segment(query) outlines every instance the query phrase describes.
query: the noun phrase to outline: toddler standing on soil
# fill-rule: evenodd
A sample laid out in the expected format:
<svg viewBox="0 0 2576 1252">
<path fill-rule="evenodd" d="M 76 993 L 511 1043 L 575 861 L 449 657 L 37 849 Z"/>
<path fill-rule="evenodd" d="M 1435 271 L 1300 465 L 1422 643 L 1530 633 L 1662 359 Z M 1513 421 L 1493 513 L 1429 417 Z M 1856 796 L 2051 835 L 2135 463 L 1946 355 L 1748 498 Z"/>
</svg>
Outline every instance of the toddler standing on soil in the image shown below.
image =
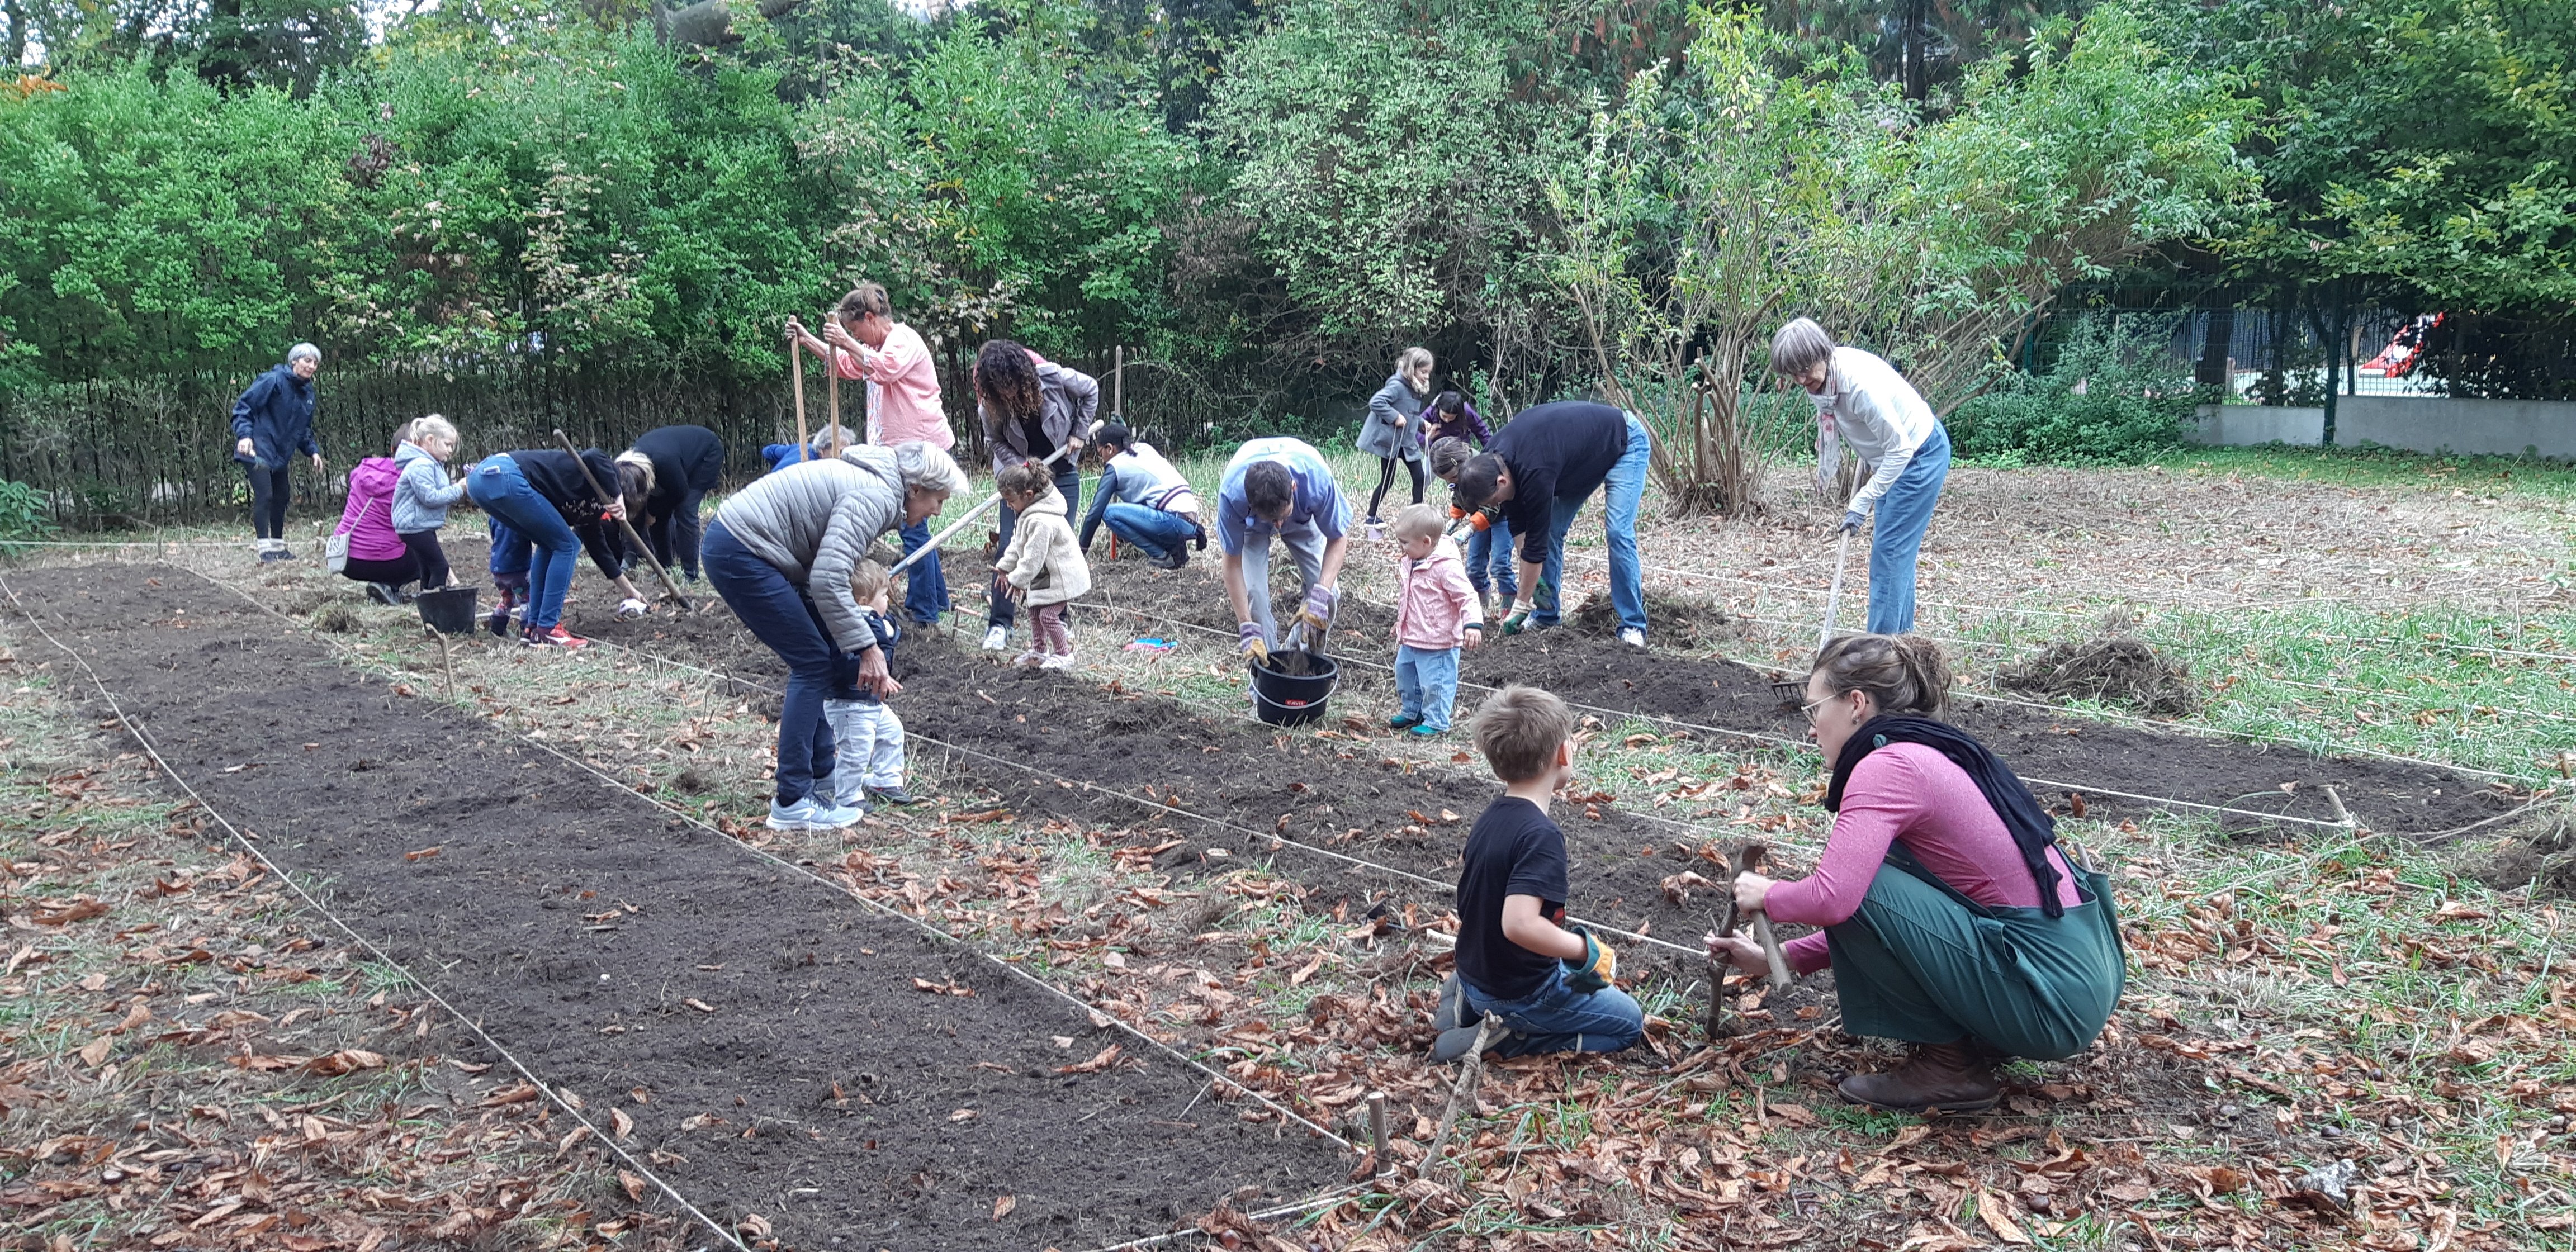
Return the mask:
<svg viewBox="0 0 2576 1252">
<path fill-rule="evenodd" d="M 1505 1057 L 1554 1052 L 1611 1052 L 1630 1046 L 1643 1034 L 1643 1012 L 1635 1000 L 1614 986 L 1616 954 L 1582 927 L 1564 924 L 1568 864 L 1562 831 L 1546 814 L 1553 793 L 1573 778 L 1574 718 L 1562 700 L 1540 689 L 1510 685 L 1487 700 L 1474 718 L 1474 741 L 1507 788 L 1472 827 L 1458 884 L 1456 971 L 1442 986 L 1434 1026 L 1441 1032 L 1431 1055 L 1436 1062 L 1454 1059 L 1472 1049 L 1478 1025 L 1488 1014 L 1499 1020 L 1487 1051 Z"/>
<path fill-rule="evenodd" d="M 438 590 L 449 583 L 452 572 L 437 533 L 447 521 L 447 510 L 465 495 L 465 481 L 460 475 L 451 482 L 445 467 L 457 450 L 459 436 L 456 428 L 439 414 L 429 414 L 410 423 L 394 451 L 400 474 L 395 487 L 391 520 L 393 530 L 419 564 L 419 584 L 422 591 Z"/>
<path fill-rule="evenodd" d="M 904 789 L 904 731 L 900 719 L 876 692 L 858 682 L 861 657 L 842 653 L 835 663 L 832 686 L 824 702 L 824 719 L 834 738 L 836 765 L 829 781 L 830 797 L 842 805 L 866 810 L 871 800 L 907 806 L 918 801 Z M 871 560 L 860 560 L 852 572 L 852 592 L 879 650 L 889 661 L 900 631 L 888 615 L 890 579 L 887 568 Z"/>
<path fill-rule="evenodd" d="M 1005 468 L 997 477 L 997 488 L 1005 504 L 1019 517 L 1010 542 L 994 566 L 1001 593 L 1013 601 L 1024 600 L 1032 610 L 1032 646 L 1015 663 L 1059 669 L 1072 665 L 1074 648 L 1062 620 L 1063 605 L 1089 591 L 1090 579 L 1082 548 L 1068 518 L 1065 497 L 1055 489 L 1050 470 L 1030 461 Z"/>
<path fill-rule="evenodd" d="M 1480 600 L 1469 582 L 1456 544 L 1443 535 L 1441 510 L 1429 504 L 1413 504 L 1398 511 L 1391 528 L 1400 550 L 1397 616 L 1392 632 L 1398 646 L 1395 671 L 1402 707 L 1387 725 L 1426 738 L 1449 730 L 1457 692 L 1460 647 L 1481 643 L 1482 611 Z"/>
</svg>

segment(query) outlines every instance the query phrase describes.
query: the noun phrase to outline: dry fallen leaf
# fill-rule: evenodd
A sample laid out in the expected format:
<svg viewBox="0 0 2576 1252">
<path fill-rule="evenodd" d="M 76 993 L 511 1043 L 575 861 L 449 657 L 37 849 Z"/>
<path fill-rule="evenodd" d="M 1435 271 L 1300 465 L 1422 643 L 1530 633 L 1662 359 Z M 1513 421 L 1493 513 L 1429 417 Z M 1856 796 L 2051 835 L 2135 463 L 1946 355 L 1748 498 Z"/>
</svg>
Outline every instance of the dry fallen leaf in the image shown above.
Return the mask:
<svg viewBox="0 0 2576 1252">
<path fill-rule="evenodd" d="M 1056 1074 L 1084 1074 L 1101 1072 L 1116 1062 L 1123 1051 L 1123 1044 L 1113 1043 L 1086 1061 L 1054 1068 Z"/>
<path fill-rule="evenodd" d="M 2013 1219 L 2008 1202 L 1994 1191 L 1981 1188 L 1976 1191 L 1977 1200 L 1976 1207 L 1978 1216 L 1996 1235 L 2003 1243 L 2013 1245 L 2030 1245 L 2033 1241 Z"/>
<path fill-rule="evenodd" d="M 112 1048 L 112 1039 L 106 1035 L 101 1035 L 80 1049 L 78 1055 L 85 1064 L 92 1068 L 97 1068 L 105 1062 Z"/>
<path fill-rule="evenodd" d="M 57 926 L 90 919 L 106 914 L 109 910 L 108 904 L 85 895 L 77 897 L 72 904 L 58 909 L 40 910 L 33 914 L 32 919 L 38 925 Z"/>
<path fill-rule="evenodd" d="M 994 1202 L 992 1220 L 997 1222 L 1010 1214 L 1016 1207 L 1016 1196 L 1007 1194 L 999 1198 Z"/>
<path fill-rule="evenodd" d="M 407 861 L 418 861 L 435 857 L 441 854 L 444 845 L 438 845 L 415 851 L 405 853 L 403 858 Z"/>
<path fill-rule="evenodd" d="M 948 1120 L 952 1123 L 963 1123 L 974 1119 L 979 1116 L 979 1111 L 972 1109 L 959 1109 L 950 1114 Z"/>
<path fill-rule="evenodd" d="M 629 1171 L 619 1170 L 618 1179 L 622 1189 L 631 1201 L 639 1202 L 643 1200 L 646 1187 L 645 1179 Z"/>
<path fill-rule="evenodd" d="M 1324 962 L 1324 956 L 1320 953 L 1292 974 L 1288 982 L 1291 987 L 1300 985 L 1315 975 L 1321 968 Z"/>
<path fill-rule="evenodd" d="M 634 1127 L 634 1120 L 623 1109 L 611 1109 L 611 1116 L 613 1131 L 616 1138 L 622 1140 L 630 1137 Z"/>
<path fill-rule="evenodd" d="M 302 1067 L 307 1072 L 323 1076 L 337 1076 L 360 1070 L 383 1068 L 386 1064 L 386 1058 L 375 1052 L 353 1049 L 347 1049 L 312 1059 Z"/>
<path fill-rule="evenodd" d="M 696 998 L 686 998 L 683 1002 L 686 1006 L 699 1012 L 712 1014 L 718 1010 Z"/>
</svg>

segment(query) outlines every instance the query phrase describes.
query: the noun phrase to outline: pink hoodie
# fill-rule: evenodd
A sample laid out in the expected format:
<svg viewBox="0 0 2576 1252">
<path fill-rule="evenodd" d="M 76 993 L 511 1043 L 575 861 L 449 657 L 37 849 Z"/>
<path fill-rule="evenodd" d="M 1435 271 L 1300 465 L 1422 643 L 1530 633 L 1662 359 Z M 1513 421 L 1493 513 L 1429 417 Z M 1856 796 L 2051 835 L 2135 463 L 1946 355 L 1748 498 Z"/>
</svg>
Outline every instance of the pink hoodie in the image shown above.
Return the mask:
<svg viewBox="0 0 2576 1252">
<path fill-rule="evenodd" d="M 400 559 L 406 552 L 405 545 L 393 528 L 391 516 L 395 486 L 400 476 L 400 464 L 390 457 L 372 457 L 363 460 L 349 473 L 349 490 L 342 520 L 335 533 L 347 533 L 351 536 L 350 555 L 353 559 L 373 561 Z"/>
<path fill-rule="evenodd" d="M 1446 650 L 1460 648 L 1466 626 L 1482 626 L 1482 607 L 1467 577 L 1457 544 L 1445 536 L 1437 540 L 1431 554 L 1420 562 L 1399 558 L 1400 588 L 1397 607 L 1397 643 L 1423 650 Z"/>
</svg>

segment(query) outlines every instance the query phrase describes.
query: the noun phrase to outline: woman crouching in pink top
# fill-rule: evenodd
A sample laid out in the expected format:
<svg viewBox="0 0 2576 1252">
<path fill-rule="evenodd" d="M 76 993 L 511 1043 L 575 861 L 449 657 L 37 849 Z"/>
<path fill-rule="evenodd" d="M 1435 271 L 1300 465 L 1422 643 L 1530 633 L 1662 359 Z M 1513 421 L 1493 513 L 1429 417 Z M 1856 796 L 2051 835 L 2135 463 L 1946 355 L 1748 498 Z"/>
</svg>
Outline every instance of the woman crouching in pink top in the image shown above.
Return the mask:
<svg viewBox="0 0 2576 1252">
<path fill-rule="evenodd" d="M 1798 974 L 1832 968 L 1846 1031 L 1913 1044 L 1911 1059 L 1892 1071 L 1846 1078 L 1838 1088 L 1848 1101 L 1891 1111 L 1977 1111 L 1993 1106 L 2000 1094 L 1993 1063 L 2006 1057 L 2057 1060 L 2083 1052 L 2105 1024 L 2125 984 L 2125 966 L 2105 877 L 2075 871 L 2055 842 L 2054 824 L 2015 775 L 1977 741 L 1941 720 L 1951 676 L 1936 644 L 1916 636 L 1855 635 L 1834 640 L 1818 653 L 1803 706 L 1833 777 L 1823 805 L 1839 814 L 1813 876 L 1784 883 L 1751 872 L 1738 876 L 1734 892 L 1740 909 L 1822 929 L 1783 945 Z M 1709 952 L 1749 972 L 1767 967 L 1753 939 L 1709 935 Z"/>
</svg>

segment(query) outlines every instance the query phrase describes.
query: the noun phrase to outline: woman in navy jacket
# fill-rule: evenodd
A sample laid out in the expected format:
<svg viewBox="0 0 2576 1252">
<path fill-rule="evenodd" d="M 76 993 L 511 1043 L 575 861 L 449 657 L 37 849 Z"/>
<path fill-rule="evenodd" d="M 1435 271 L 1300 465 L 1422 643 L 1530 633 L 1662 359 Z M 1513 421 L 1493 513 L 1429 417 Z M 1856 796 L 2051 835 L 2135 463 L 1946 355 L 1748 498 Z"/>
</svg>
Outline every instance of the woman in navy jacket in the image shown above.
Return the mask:
<svg viewBox="0 0 2576 1252">
<path fill-rule="evenodd" d="M 283 524 L 291 493 L 290 470 L 292 453 L 307 455 L 317 475 L 326 465 L 311 428 L 315 404 L 312 380 L 318 372 L 320 352 L 312 343 L 298 343 L 288 351 L 286 362 L 261 374 L 237 399 L 230 418 L 236 441 L 233 459 L 244 466 L 249 481 L 258 558 L 262 563 L 291 558 L 283 538 Z"/>
</svg>

